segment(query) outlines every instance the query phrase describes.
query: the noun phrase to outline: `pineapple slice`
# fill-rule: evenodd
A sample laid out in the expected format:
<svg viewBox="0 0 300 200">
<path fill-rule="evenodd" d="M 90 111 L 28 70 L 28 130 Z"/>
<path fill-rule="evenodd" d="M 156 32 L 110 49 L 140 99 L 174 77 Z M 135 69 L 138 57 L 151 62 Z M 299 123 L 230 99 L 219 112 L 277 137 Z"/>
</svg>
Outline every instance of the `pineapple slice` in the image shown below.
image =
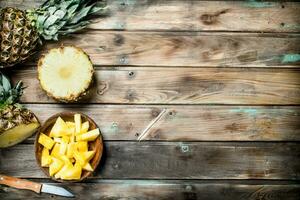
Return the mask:
<svg viewBox="0 0 300 200">
<path fill-rule="evenodd" d="M 49 154 L 49 150 L 47 148 L 43 148 L 42 152 L 41 161 L 41 166 L 44 167 L 49 167 L 49 163 L 50 164 L 52 160 L 50 155 Z"/>
<path fill-rule="evenodd" d="M 75 141 L 75 136 L 76 138 L 75 134 L 72 134 L 70 137 L 70 143 L 74 143 Z"/>
<path fill-rule="evenodd" d="M 87 171 L 92 171 L 90 172 L 94 171 L 92 167 L 88 161 L 83 167 L 82 165 L 82 169 L 86 170 Z"/>
<path fill-rule="evenodd" d="M 50 176 L 52 176 L 56 173 L 63 167 L 64 163 L 60 160 L 54 157 L 50 158 L 52 159 L 52 162 L 49 166 L 49 172 Z"/>
<path fill-rule="evenodd" d="M 69 128 L 75 128 L 75 123 L 73 122 L 67 121 L 66 123 Z"/>
<path fill-rule="evenodd" d="M 66 164 L 53 176 L 58 179 L 59 178 L 61 178 L 62 174 L 68 173 L 66 172 L 72 170 L 73 166 L 72 164 Z"/>
<path fill-rule="evenodd" d="M 70 137 L 68 136 L 63 136 L 62 138 L 62 142 L 67 143 L 69 143 L 70 139 Z"/>
<path fill-rule="evenodd" d="M 94 141 L 100 134 L 100 132 L 98 128 L 93 130 L 92 130 L 86 133 L 76 136 L 76 141 Z"/>
<path fill-rule="evenodd" d="M 82 168 L 80 164 L 76 162 L 74 166 L 69 168 L 67 169 L 69 170 L 65 170 L 64 173 L 61 173 L 60 176 L 62 179 L 67 180 L 79 180 L 81 176 L 82 170 Z"/>
<path fill-rule="evenodd" d="M 50 132 L 50 137 L 60 137 L 66 135 L 71 135 L 72 133 L 68 126 L 67 125 L 61 117 L 58 117 L 55 123 Z"/>
<path fill-rule="evenodd" d="M 83 123 L 82 123 L 81 127 L 80 134 L 88 132 L 89 126 L 89 122 L 87 121 Z"/>
<path fill-rule="evenodd" d="M 78 141 L 80 142 L 76 142 L 76 149 L 80 152 L 84 152 L 88 151 L 88 142 L 86 141 Z"/>
<path fill-rule="evenodd" d="M 52 49 L 43 57 L 39 60 L 38 65 L 38 78 L 40 82 L 41 86 L 47 93 L 49 95 L 56 99 L 61 101 L 68 102 L 77 101 L 81 96 L 85 95 L 87 90 L 92 82 L 93 72 L 93 66 L 89 58 L 82 49 L 75 47 L 71 46 L 63 47 Z"/>
<path fill-rule="evenodd" d="M 52 149 L 52 148 L 55 143 L 51 138 L 46 135 L 42 133 L 41 133 L 38 140 L 38 143 L 42 144 L 45 148 L 50 149 L 48 150 Z"/>
<path fill-rule="evenodd" d="M 72 142 L 68 144 L 67 153 L 68 154 L 66 154 L 68 158 L 73 158 L 73 154 L 76 149 L 76 143 Z"/>
<path fill-rule="evenodd" d="M 61 155 L 60 158 L 61 161 L 63 161 L 65 165 L 72 164 L 71 160 L 65 155 Z"/>
<path fill-rule="evenodd" d="M 79 134 L 81 130 L 81 115 L 80 114 L 76 114 L 74 115 L 75 127 L 75 135 Z"/>
<path fill-rule="evenodd" d="M 62 138 L 56 137 L 54 137 L 53 140 L 57 143 L 61 143 L 62 142 Z"/>
<path fill-rule="evenodd" d="M 61 155 L 65 155 L 67 151 L 68 143 L 62 142 L 60 144 L 59 154 Z"/>
<path fill-rule="evenodd" d="M 80 152 L 76 151 L 75 151 L 73 155 L 75 156 L 73 157 L 77 160 L 75 161 L 78 162 L 81 166 L 85 166 L 85 164 L 91 160 L 95 154 L 95 151 Z"/>
<path fill-rule="evenodd" d="M 86 162 L 86 160 L 82 152 L 75 151 L 74 150 L 73 155 L 76 161 L 76 163 L 78 163 L 82 166 L 84 166 Z"/>
<path fill-rule="evenodd" d="M 59 160 L 60 156 L 60 144 L 59 143 L 55 143 L 55 144 L 52 150 L 50 155 L 53 157 L 58 158 Z"/>
<path fill-rule="evenodd" d="M 95 151 L 86 151 L 88 152 L 83 152 L 83 154 L 85 158 L 86 161 L 88 162 L 94 157 L 95 153 Z"/>
</svg>

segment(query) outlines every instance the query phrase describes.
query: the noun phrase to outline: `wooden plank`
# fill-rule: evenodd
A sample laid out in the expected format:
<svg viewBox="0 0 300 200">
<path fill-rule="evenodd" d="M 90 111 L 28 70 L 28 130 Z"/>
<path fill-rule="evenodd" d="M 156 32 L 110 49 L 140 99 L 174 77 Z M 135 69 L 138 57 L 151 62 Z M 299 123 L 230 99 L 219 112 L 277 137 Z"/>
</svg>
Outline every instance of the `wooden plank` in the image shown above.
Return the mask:
<svg viewBox="0 0 300 200">
<path fill-rule="evenodd" d="M 123 179 L 209 179 L 286 179 L 300 180 L 300 147 L 299 143 L 275 143 L 265 142 L 254 143 L 220 142 L 116 142 L 105 142 L 105 153 L 100 165 L 94 178 Z M 14 147 L 1 150 L 0 161 L 0 169 L 1 173 L 22 177 L 41 178 L 46 177 L 38 167 L 35 161 L 33 149 L 33 145 L 28 144 L 26 145 L 18 145 Z"/>
<path fill-rule="evenodd" d="M 83 102 L 96 103 L 115 103 L 138 104 L 253 104 L 251 105 L 260 104 L 272 105 L 279 104 L 290 104 L 292 105 L 300 103 L 300 85 L 299 81 L 300 71 L 297 69 L 265 69 L 221 68 L 217 69 L 209 68 L 176 68 L 118 68 L 109 70 L 105 69 L 95 71 L 96 81 L 89 94 Z M 54 102 L 51 98 L 46 96 L 44 92 L 40 88 L 35 70 L 24 70 L 22 71 L 16 71 L 13 75 L 13 80 L 23 80 L 26 86 L 28 86 L 22 99 L 23 102 L 33 102 L 37 103 Z"/>
<path fill-rule="evenodd" d="M 65 105 L 45 104 L 41 105 L 37 104 L 30 104 L 25 106 L 33 111 L 42 123 L 52 115 L 60 112 L 67 111 L 80 112 L 85 113 L 95 120 L 99 127 L 105 140 L 133 140 L 178 141 L 300 141 L 300 107 L 293 107 L 281 106 L 277 107 L 245 106 L 154 106 L 92 105 L 82 107 L 79 105 Z M 33 143 L 34 137 L 26 141 L 28 143 Z M 140 137 L 143 132 L 144 136 Z"/>
<path fill-rule="evenodd" d="M 227 182 L 201 181 L 167 181 L 145 180 L 100 180 L 95 183 L 76 183 L 64 184 L 56 183 L 57 186 L 65 186 L 76 195 L 76 199 L 85 200 L 87 199 L 92 200 L 107 199 L 122 200 L 126 199 L 135 200 L 164 200 L 168 199 L 187 200 L 208 199 L 221 200 L 244 199 L 255 200 L 260 199 L 277 200 L 281 199 L 288 200 L 296 200 L 300 195 L 300 184 L 274 183 L 261 183 L 261 181 L 255 182 L 250 184 L 246 181 L 237 183 L 228 181 Z M 31 199 L 53 199 L 52 195 L 46 194 L 42 194 L 40 195 L 29 191 L 10 188 L 4 186 L 0 186 L 0 198 L 3 199 L 10 200 L 21 199 L 25 197 Z M 55 196 L 55 199 L 66 199 L 62 197 Z"/>
<path fill-rule="evenodd" d="M 300 20 L 299 16 L 300 10 L 300 6 L 299 2 L 271 2 L 249 1 L 220 1 L 170 0 L 141 0 L 137 1 L 133 0 L 108 0 L 109 11 L 106 17 L 98 19 L 90 28 L 96 29 L 109 30 L 113 29 L 120 30 L 173 30 L 208 31 L 247 31 L 270 32 L 300 32 Z M 35 1 L 31 0 L 17 0 L 13 1 L 1 1 L 0 6 L 16 6 L 20 8 L 32 8 L 41 4 L 42 0 Z"/>
<path fill-rule="evenodd" d="M 38 56 L 28 63 L 31 65 L 36 65 L 37 58 L 51 48 L 56 48 L 62 44 L 67 45 L 75 45 L 84 49 L 90 56 L 94 64 L 103 66 L 110 65 L 125 66 L 129 65 L 146 66 L 182 66 L 205 67 L 300 67 L 300 34 L 272 34 L 250 33 L 223 33 L 169 32 L 151 32 L 93 31 L 89 31 L 81 34 L 74 34 L 57 42 L 47 43 Z"/>
</svg>

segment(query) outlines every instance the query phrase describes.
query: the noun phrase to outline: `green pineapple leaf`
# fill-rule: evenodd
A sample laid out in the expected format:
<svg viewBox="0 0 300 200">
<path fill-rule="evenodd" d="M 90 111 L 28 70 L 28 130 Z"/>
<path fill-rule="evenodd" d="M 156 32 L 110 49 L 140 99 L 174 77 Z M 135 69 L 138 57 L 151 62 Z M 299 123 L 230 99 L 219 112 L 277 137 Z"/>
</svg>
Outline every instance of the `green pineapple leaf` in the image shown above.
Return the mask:
<svg viewBox="0 0 300 200">
<path fill-rule="evenodd" d="M 47 0 L 40 8 L 32 10 L 27 10 L 27 17 L 31 20 L 33 25 L 37 28 L 38 33 L 46 40 L 57 40 L 59 35 L 65 35 L 82 29 L 86 27 L 91 21 L 88 19 L 91 15 L 101 11 L 101 15 L 107 6 L 102 1 L 98 2 L 91 0 Z"/>
<path fill-rule="evenodd" d="M 20 81 L 12 88 L 9 80 L 5 75 L 0 72 L 0 108 L 2 108 L 6 106 L 6 105 L 10 105 L 18 102 L 23 93 L 23 91 L 25 88 L 22 81 Z"/>
<path fill-rule="evenodd" d="M 11 85 L 9 79 L 1 73 L 1 85 L 4 91 L 6 92 L 10 90 L 11 89 Z"/>
</svg>

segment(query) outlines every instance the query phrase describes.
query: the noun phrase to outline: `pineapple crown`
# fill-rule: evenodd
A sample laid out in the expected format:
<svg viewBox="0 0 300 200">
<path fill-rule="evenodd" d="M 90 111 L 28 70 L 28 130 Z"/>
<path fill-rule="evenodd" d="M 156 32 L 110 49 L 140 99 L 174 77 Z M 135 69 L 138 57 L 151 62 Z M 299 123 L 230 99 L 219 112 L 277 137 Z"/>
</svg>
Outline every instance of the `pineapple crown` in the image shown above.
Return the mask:
<svg viewBox="0 0 300 200">
<path fill-rule="evenodd" d="M 23 93 L 23 89 L 24 89 L 22 81 L 19 81 L 12 89 L 12 86 L 9 80 L 5 75 L 0 72 L 0 110 L 4 108 L 8 105 L 10 105 L 14 104 L 18 102 Z"/>
<path fill-rule="evenodd" d="M 28 17 L 31 21 L 33 26 L 36 28 L 40 36 L 41 36 L 46 40 L 58 40 L 58 35 L 65 35 L 82 29 L 86 27 L 91 21 L 87 18 L 92 14 L 103 14 L 105 10 L 105 3 L 101 1 L 96 3 L 95 0 L 48 0 L 40 6 L 40 8 L 29 10 L 26 11 Z"/>
</svg>

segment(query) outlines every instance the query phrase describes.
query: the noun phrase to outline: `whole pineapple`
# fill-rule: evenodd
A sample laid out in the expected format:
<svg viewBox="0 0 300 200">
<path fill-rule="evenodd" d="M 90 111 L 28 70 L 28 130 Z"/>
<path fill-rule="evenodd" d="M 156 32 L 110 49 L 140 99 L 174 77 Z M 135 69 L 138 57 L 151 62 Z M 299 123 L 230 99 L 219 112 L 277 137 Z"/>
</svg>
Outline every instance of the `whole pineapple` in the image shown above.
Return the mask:
<svg viewBox="0 0 300 200">
<path fill-rule="evenodd" d="M 42 39 L 47 40 L 57 40 L 59 35 L 65 35 L 82 29 L 88 25 L 90 21 L 86 18 L 90 15 L 104 10 L 104 2 L 96 2 L 93 0 L 46 0 L 46 2 L 36 9 L 28 10 L 24 11 L 16 8 L 8 7 L 0 10 L 0 68 L 12 66 L 23 61 L 33 54 L 37 44 L 41 43 Z"/>
<path fill-rule="evenodd" d="M 17 83 L 15 87 L 12 88 L 9 79 L 0 72 L 0 148 L 8 147 L 16 144 L 24 140 L 33 134 L 37 130 L 40 125 L 38 120 L 32 112 L 21 105 L 18 102 L 23 92 L 24 87 L 21 81 Z"/>
</svg>

